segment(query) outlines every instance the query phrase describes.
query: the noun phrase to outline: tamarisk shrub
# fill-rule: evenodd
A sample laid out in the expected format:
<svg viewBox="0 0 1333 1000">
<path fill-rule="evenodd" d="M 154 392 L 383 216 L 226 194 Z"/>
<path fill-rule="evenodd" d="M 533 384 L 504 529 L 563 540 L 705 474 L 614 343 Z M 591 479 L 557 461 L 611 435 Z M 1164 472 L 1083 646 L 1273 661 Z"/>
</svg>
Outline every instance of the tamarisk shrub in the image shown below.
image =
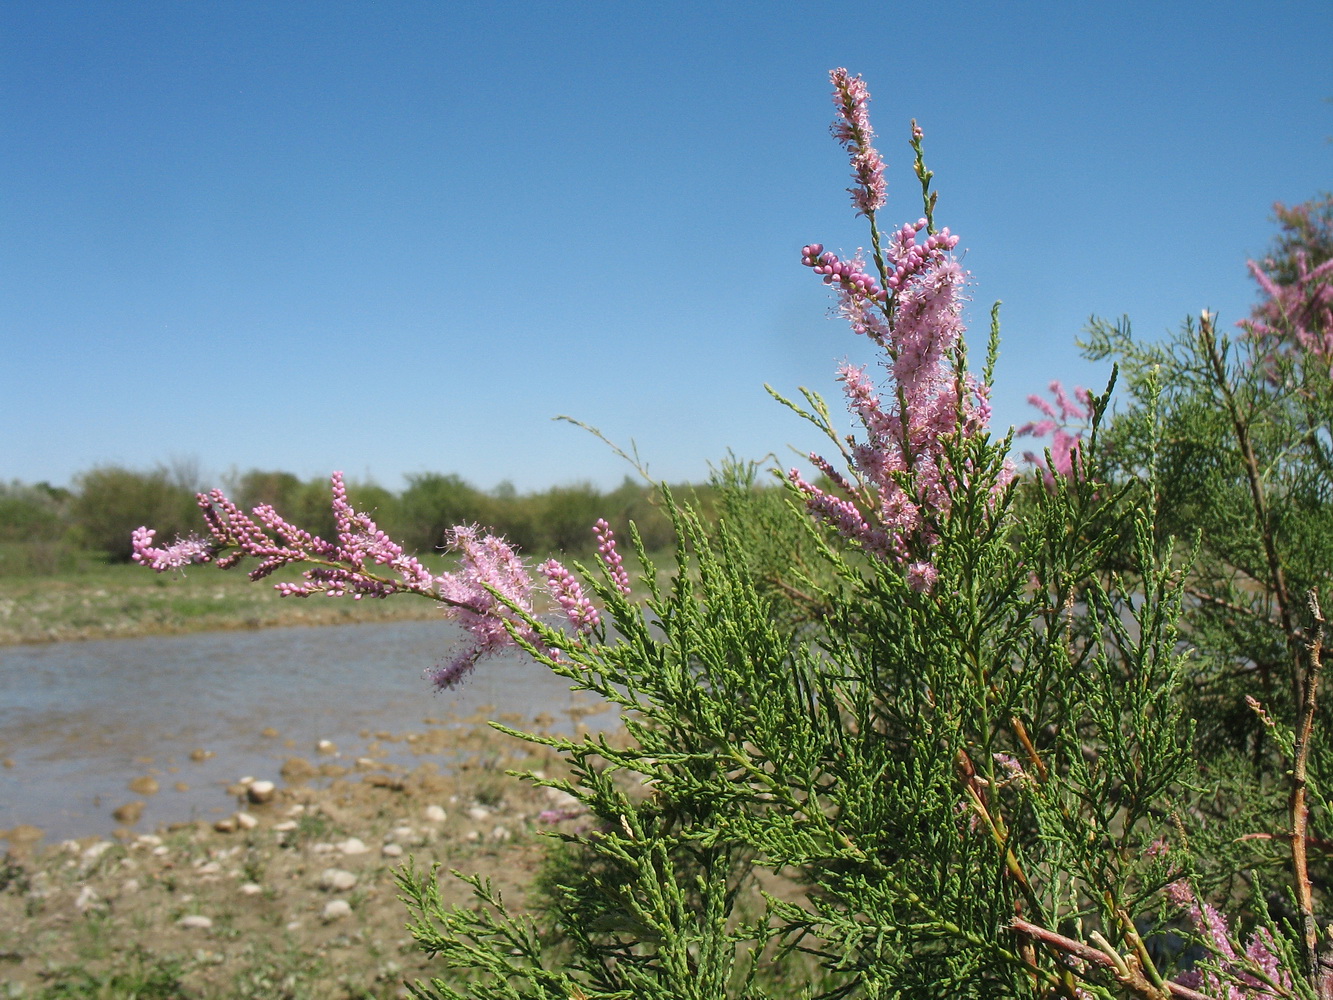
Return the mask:
<svg viewBox="0 0 1333 1000">
<path fill-rule="evenodd" d="M 563 619 L 536 615 L 531 577 L 512 548 L 472 527 L 449 533 L 463 560 L 458 572 L 433 577 L 334 490 L 337 539 L 313 538 L 262 506 L 247 516 L 218 493 L 200 495 L 212 536 L 158 548 L 146 528 L 136 535 L 136 557 L 160 569 L 190 561 L 258 559 L 255 578 L 291 562 L 311 567 L 287 595 L 426 596 L 468 628 L 472 642 L 435 676 L 448 686 L 503 641 L 515 642 L 546 668 L 621 708 L 628 741 L 500 731 L 556 750 L 568 764 L 567 776 L 523 776 L 574 796 L 589 824 L 551 830 L 569 860 L 536 913 L 515 913 L 484 879 L 463 875 L 476 897 L 470 906 L 444 906 L 436 870 L 407 866 L 397 877 L 419 947 L 443 961 L 440 977 L 408 987 L 416 998 L 601 998 L 920 997 L 1264 997 L 1324 995 L 1308 880 L 1271 904 L 1264 886 L 1283 877 L 1278 855 L 1311 850 L 1305 802 L 1325 808 L 1308 764 L 1309 714 L 1297 729 L 1277 720 L 1291 701 L 1262 700 L 1249 710 L 1292 766 L 1290 826 L 1254 825 L 1242 845 L 1195 737 L 1196 678 L 1218 662 L 1185 644 L 1179 620 L 1200 571 L 1161 517 L 1163 425 L 1175 397 L 1143 371 L 1135 420 L 1112 464 L 1102 452 L 1109 393 L 1065 398 L 1061 419 L 1085 422 L 1046 462 L 1045 477 L 1020 478 L 1007 458 L 1012 441 L 989 434 L 989 381 L 999 345 L 996 310 L 982 372 L 967 367 L 957 237 L 934 224 L 936 202 L 917 124 L 909 133 L 923 214 L 888 233 L 876 221 L 887 202 L 886 164 L 874 145 L 864 81 L 840 69 L 833 72 L 835 136 L 850 156 L 852 206 L 869 224 L 871 250 L 846 257 L 809 243 L 800 258 L 833 289 L 849 326 L 884 352 L 876 369 L 841 368 L 838 378 L 861 437 L 844 437 L 819 393 L 785 401 L 830 439 L 833 459 L 812 455 L 820 482 L 788 472 L 785 503 L 755 488 L 753 466 L 725 463 L 719 524 L 661 490 L 676 536 L 673 571 L 664 580 L 633 530 L 626 555 L 603 523 L 592 563 L 539 567 Z M 1282 775 L 1232 754 L 1230 797 L 1249 794 L 1241 779 L 1282 785 Z M 1306 645 L 1301 706 L 1311 706 L 1320 653 L 1316 631 Z M 791 540 L 787 563 L 774 540 Z"/>
</svg>

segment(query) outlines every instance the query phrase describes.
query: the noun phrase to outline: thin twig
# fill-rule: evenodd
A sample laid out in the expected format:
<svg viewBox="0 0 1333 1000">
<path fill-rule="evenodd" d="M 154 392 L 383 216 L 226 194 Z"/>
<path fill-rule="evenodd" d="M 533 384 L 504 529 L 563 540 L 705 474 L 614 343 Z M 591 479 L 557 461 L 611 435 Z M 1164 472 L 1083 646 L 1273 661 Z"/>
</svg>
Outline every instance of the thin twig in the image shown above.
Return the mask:
<svg viewBox="0 0 1333 1000">
<path fill-rule="evenodd" d="M 1308 821 L 1307 790 L 1307 764 L 1317 702 L 1317 692 L 1325 624 L 1315 591 L 1309 591 L 1308 598 L 1311 621 L 1305 646 L 1307 661 L 1302 682 L 1301 718 L 1295 735 L 1291 790 L 1289 799 L 1293 874 L 1297 900 L 1301 913 L 1306 952 L 1307 976 L 1312 988 L 1319 996 L 1318 928 L 1314 913 L 1307 852 Z"/>
</svg>

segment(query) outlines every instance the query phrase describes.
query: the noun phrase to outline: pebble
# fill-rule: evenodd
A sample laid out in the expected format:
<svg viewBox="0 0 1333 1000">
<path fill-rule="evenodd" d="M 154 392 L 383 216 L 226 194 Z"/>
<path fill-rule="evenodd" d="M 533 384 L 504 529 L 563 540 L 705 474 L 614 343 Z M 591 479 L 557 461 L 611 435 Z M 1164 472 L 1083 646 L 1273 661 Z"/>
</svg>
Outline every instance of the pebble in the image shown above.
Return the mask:
<svg viewBox="0 0 1333 1000">
<path fill-rule="evenodd" d="M 145 802 L 134 800 L 117 807 L 112 813 L 113 818 L 118 822 L 128 825 L 136 824 L 140 818 L 145 807 Z"/>
<path fill-rule="evenodd" d="M 155 856 L 162 857 L 169 854 L 169 848 L 164 845 L 159 845 L 153 848 L 152 853 Z"/>
<path fill-rule="evenodd" d="M 338 750 L 336 744 L 326 739 L 317 742 L 316 747 L 317 752 L 324 754 L 333 755 L 337 754 Z"/>
<path fill-rule="evenodd" d="M 322 888 L 329 891 L 345 891 L 354 887 L 357 881 L 357 876 L 353 873 L 344 869 L 330 868 L 324 870 L 319 877 L 319 883 Z"/>
<path fill-rule="evenodd" d="M 163 842 L 161 837 L 154 834 L 140 834 L 135 841 L 135 845 L 142 847 L 155 847 L 160 846 Z"/>
<path fill-rule="evenodd" d="M 213 825 L 214 829 L 220 833 L 233 833 L 237 828 L 235 817 L 225 817 L 216 821 Z"/>
<path fill-rule="evenodd" d="M 262 886 L 252 882 L 248 882 L 239 886 L 239 893 L 249 896 L 256 895 L 262 892 Z"/>
<path fill-rule="evenodd" d="M 248 830 L 253 829 L 258 825 L 258 819 L 250 813 L 242 811 L 235 814 L 235 822 L 239 828 Z"/>
<path fill-rule="evenodd" d="M 113 846 L 111 841 L 102 840 L 94 843 L 81 853 L 84 861 L 91 861 L 95 860 Z M 77 850 L 77 842 L 66 842 L 69 843 L 74 843 Z"/>
<path fill-rule="evenodd" d="M 297 829 L 298 823 L 294 820 L 285 820 L 273 825 L 272 829 L 277 832 L 287 832 Z"/>
<path fill-rule="evenodd" d="M 91 886 L 84 885 L 74 900 L 74 908 L 81 913 L 85 913 L 97 904 L 101 899 Z"/>
<path fill-rule="evenodd" d="M 156 794 L 159 790 L 159 783 L 154 777 L 145 775 L 134 778 L 130 781 L 128 785 L 129 790 L 139 795 L 150 796 Z"/>
<path fill-rule="evenodd" d="M 325 922 L 329 922 L 350 916 L 352 911 L 350 905 L 346 900 L 340 899 L 336 899 L 328 902 L 323 908 L 321 916 Z"/>
<path fill-rule="evenodd" d="M 444 809 L 438 805 L 433 804 L 427 806 L 424 811 L 424 818 L 428 821 L 434 823 L 439 823 L 444 821 L 447 815 Z"/>
<path fill-rule="evenodd" d="M 250 802 L 256 804 L 264 804 L 272 801 L 276 792 L 276 786 L 272 781 L 262 780 L 250 783 L 247 789 L 247 796 Z"/>
<path fill-rule="evenodd" d="M 360 839 L 355 837 L 351 837 L 337 845 L 339 851 L 346 855 L 357 855 L 366 853 L 371 849 Z"/>
<path fill-rule="evenodd" d="M 398 843 L 386 843 L 382 848 L 382 853 L 385 857 L 396 858 L 401 857 L 403 853 L 403 848 Z"/>
<path fill-rule="evenodd" d="M 197 866 L 196 870 L 198 874 L 205 875 L 216 874 L 221 870 L 221 866 L 215 861 L 211 861 Z"/>
<path fill-rule="evenodd" d="M 579 804 L 580 800 L 576 797 L 561 789 L 548 786 L 544 790 L 545 796 L 552 806 L 559 809 L 571 808 Z"/>
<path fill-rule="evenodd" d="M 214 756 L 213 752 L 205 750 L 201 748 L 196 748 L 190 752 L 189 756 L 192 761 L 197 762 L 202 762 Z"/>
<path fill-rule="evenodd" d="M 409 826 L 404 825 L 393 828 L 390 832 L 395 839 L 402 840 L 406 840 L 412 838 L 415 831 Z"/>
<path fill-rule="evenodd" d="M 198 929 L 204 930 L 212 928 L 212 919 L 204 915 L 193 914 L 181 917 L 178 922 L 178 926 L 187 929 Z"/>
<path fill-rule="evenodd" d="M 491 810 L 483 806 L 478 805 L 468 808 L 467 815 L 473 820 L 479 822 L 484 820 L 491 815 Z"/>
<path fill-rule="evenodd" d="M 496 826 L 492 832 L 491 839 L 496 842 L 508 842 L 511 838 L 510 830 L 503 826 Z"/>
</svg>

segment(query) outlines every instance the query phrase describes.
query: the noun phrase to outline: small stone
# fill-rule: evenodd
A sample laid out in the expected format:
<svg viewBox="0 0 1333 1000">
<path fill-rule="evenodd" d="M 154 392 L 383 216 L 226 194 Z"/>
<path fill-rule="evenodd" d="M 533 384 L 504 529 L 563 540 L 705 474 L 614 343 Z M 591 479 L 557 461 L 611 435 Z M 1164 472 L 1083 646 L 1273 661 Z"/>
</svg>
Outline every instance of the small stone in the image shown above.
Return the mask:
<svg viewBox="0 0 1333 1000">
<path fill-rule="evenodd" d="M 237 827 L 236 821 L 234 817 L 225 817 L 218 820 L 213 824 L 213 828 L 220 833 L 231 833 L 236 831 Z"/>
<path fill-rule="evenodd" d="M 479 840 L 481 838 L 477 830 L 470 830 L 465 834 L 464 839 L 469 842 L 474 842 Z"/>
<path fill-rule="evenodd" d="M 297 757 L 292 757 L 285 762 L 279 772 L 282 778 L 290 785 L 301 784 L 306 782 L 317 775 L 317 769 L 309 762 L 303 758 Z"/>
<path fill-rule="evenodd" d="M 11 769 L 15 767 L 15 761 L 9 757 L 5 757 L 0 763 L 5 769 Z"/>
<path fill-rule="evenodd" d="M 299 824 L 294 820 L 284 820 L 273 825 L 272 829 L 276 832 L 289 832 L 295 830 Z"/>
<path fill-rule="evenodd" d="M 91 845 L 82 852 L 82 859 L 86 862 L 94 861 L 113 846 L 113 842 L 106 840 L 99 840 Z"/>
<path fill-rule="evenodd" d="M 179 926 L 185 929 L 193 929 L 206 930 L 212 928 L 212 919 L 206 916 L 197 914 L 182 916 L 177 922 Z"/>
<path fill-rule="evenodd" d="M 404 825 L 393 828 L 390 832 L 395 839 L 402 840 L 410 840 L 414 835 L 414 830 L 409 826 Z"/>
<path fill-rule="evenodd" d="M 176 792 L 181 793 L 189 791 L 190 787 L 189 784 L 183 781 L 178 781 L 174 783 L 173 787 Z"/>
<path fill-rule="evenodd" d="M 324 739 L 317 742 L 316 749 L 320 754 L 334 755 L 338 753 L 337 746 L 331 741 Z"/>
<path fill-rule="evenodd" d="M 323 870 L 319 877 L 319 886 L 327 891 L 345 891 L 354 887 L 357 881 L 357 876 L 353 873 L 344 869 L 331 868 Z"/>
<path fill-rule="evenodd" d="M 155 847 L 160 846 L 163 842 L 161 837 L 154 834 L 140 834 L 135 841 L 135 846 L 146 847 Z"/>
<path fill-rule="evenodd" d="M 221 869 L 220 864 L 215 861 L 198 865 L 196 869 L 197 873 L 201 875 L 209 875 L 218 873 Z"/>
<path fill-rule="evenodd" d="M 130 781 L 128 785 L 129 790 L 138 795 L 149 796 L 156 794 L 159 790 L 159 782 L 153 777 L 148 775 L 144 775 L 135 778 Z"/>
<path fill-rule="evenodd" d="M 326 922 L 337 920 L 350 916 L 352 911 L 349 903 L 343 899 L 336 899 L 328 902 L 323 908 L 321 914 L 321 918 Z"/>
<path fill-rule="evenodd" d="M 561 789 L 548 786 L 544 789 L 545 796 L 553 808 L 560 809 L 565 809 L 573 807 L 579 804 L 579 800 L 574 796 Z"/>
<path fill-rule="evenodd" d="M 128 825 L 136 824 L 141 816 L 146 804 L 141 801 L 135 800 L 119 806 L 111 814 L 117 822 Z"/>
<path fill-rule="evenodd" d="M 443 822 L 446 818 L 446 813 L 444 809 L 438 805 L 431 804 L 427 806 L 424 811 L 424 817 L 428 822 L 437 823 Z"/>
<path fill-rule="evenodd" d="M 258 819 L 253 815 L 247 812 L 242 811 L 235 814 L 235 821 L 238 828 L 247 830 L 254 829 L 259 823 Z"/>
<path fill-rule="evenodd" d="M 262 892 L 262 886 L 252 882 L 248 882 L 239 886 L 239 893 L 249 896 L 256 895 Z"/>
<path fill-rule="evenodd" d="M 125 894 L 132 894 L 138 892 L 140 888 L 140 882 L 135 877 L 127 880 L 122 884 L 121 891 Z"/>
<path fill-rule="evenodd" d="M 318 842 L 310 846 L 310 851 L 315 854 L 325 854 L 335 852 L 336 848 L 333 844 L 325 842 Z"/>
<path fill-rule="evenodd" d="M 338 849 L 345 855 L 357 855 L 366 853 L 371 849 L 360 839 L 355 837 L 351 837 L 337 845 Z"/>
<path fill-rule="evenodd" d="M 382 853 L 385 857 L 396 858 L 401 857 L 403 853 L 403 849 L 398 843 L 386 843 L 382 848 Z"/>
<path fill-rule="evenodd" d="M 163 857 L 169 854 L 169 848 L 164 845 L 160 845 L 153 848 L 152 853 L 154 856 Z"/>
<path fill-rule="evenodd" d="M 246 794 L 250 802 L 256 804 L 264 804 L 272 801 L 276 792 L 276 787 L 272 781 L 260 780 L 249 784 Z"/>
<path fill-rule="evenodd" d="M 510 832 L 506 827 L 498 825 L 492 830 L 491 839 L 496 842 L 508 842 L 511 838 Z"/>
<path fill-rule="evenodd" d="M 192 761 L 197 762 L 202 762 L 209 759 L 215 755 L 214 752 L 205 750 L 201 748 L 196 748 L 190 752 L 189 756 Z"/>
<path fill-rule="evenodd" d="M 260 735 L 266 738 L 273 739 L 278 738 L 280 734 L 276 728 L 272 727 L 265 727 L 262 731 Z"/>
</svg>

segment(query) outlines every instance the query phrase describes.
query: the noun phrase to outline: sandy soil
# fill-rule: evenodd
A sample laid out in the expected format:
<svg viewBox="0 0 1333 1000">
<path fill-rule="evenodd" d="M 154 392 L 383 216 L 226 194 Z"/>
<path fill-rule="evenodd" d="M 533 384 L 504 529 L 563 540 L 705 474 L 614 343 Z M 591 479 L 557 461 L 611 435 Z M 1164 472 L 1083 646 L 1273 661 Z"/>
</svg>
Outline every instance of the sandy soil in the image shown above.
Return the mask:
<svg viewBox="0 0 1333 1000">
<path fill-rule="evenodd" d="M 511 903 L 521 907 L 553 841 L 541 832 L 579 826 L 570 797 L 505 774 L 507 768 L 558 774 L 559 762 L 538 749 L 479 725 L 389 736 L 423 757 L 446 750 L 464 756 L 447 774 L 431 760 L 400 768 L 363 758 L 350 771 L 314 757 L 287 760 L 278 788 L 240 781 L 232 788 L 237 811 L 214 823 L 188 823 L 142 835 L 123 829 L 115 836 L 44 845 L 36 828 L 20 826 L 2 832 L 9 850 L 0 864 L 0 997 L 173 997 L 374 998 L 406 996 L 403 981 L 449 974 L 418 952 L 405 928 L 408 912 L 397 896 L 392 872 L 407 861 L 489 875 Z M 440 880 L 446 901 L 465 902 L 471 890 L 446 875 Z"/>
</svg>

